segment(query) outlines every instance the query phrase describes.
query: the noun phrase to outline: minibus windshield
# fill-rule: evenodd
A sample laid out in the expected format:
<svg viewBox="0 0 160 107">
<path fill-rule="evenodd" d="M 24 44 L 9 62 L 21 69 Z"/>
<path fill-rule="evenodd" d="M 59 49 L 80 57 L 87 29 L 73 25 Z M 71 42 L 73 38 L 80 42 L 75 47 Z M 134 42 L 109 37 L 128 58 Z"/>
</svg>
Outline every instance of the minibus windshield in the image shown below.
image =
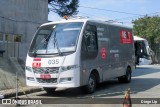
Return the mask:
<svg viewBox="0 0 160 107">
<path fill-rule="evenodd" d="M 79 35 L 80 32 L 83 24 L 82 22 L 71 22 L 69 23 L 63 23 L 51 25 L 42 26 L 37 32 L 31 44 L 31 46 L 29 52 L 29 53 L 38 54 L 60 54 L 66 52 L 72 52 L 76 50 L 76 47 Z"/>
</svg>

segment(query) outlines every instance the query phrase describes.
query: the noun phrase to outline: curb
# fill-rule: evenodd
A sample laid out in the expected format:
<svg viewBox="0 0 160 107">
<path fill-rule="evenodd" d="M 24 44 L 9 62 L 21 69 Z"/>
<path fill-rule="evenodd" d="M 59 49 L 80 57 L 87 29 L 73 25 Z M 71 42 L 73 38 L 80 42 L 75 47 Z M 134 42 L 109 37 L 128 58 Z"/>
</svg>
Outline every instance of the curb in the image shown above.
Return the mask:
<svg viewBox="0 0 160 107">
<path fill-rule="evenodd" d="M 0 91 L 0 95 L 1 93 L 3 97 L 6 98 L 15 97 L 16 95 L 16 89 L 7 89 L 9 90 L 4 90 Z M 43 91 L 42 88 L 36 87 L 23 87 L 25 93 L 28 94 L 38 92 Z M 18 96 L 23 95 L 25 95 L 21 89 L 19 89 L 18 94 Z"/>
</svg>

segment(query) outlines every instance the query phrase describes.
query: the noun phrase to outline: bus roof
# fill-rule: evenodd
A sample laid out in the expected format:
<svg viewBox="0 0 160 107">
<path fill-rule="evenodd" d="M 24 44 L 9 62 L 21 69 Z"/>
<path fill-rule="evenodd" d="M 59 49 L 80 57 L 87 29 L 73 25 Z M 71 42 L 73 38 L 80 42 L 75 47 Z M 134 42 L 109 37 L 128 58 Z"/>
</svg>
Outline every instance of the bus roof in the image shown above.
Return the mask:
<svg viewBox="0 0 160 107">
<path fill-rule="evenodd" d="M 45 23 L 40 26 L 43 26 L 55 24 L 62 23 L 75 22 L 84 22 L 84 23 L 88 22 L 88 21 L 102 24 L 106 24 L 114 26 L 123 27 L 131 29 L 133 28 L 126 26 L 113 23 L 105 21 L 98 20 L 94 20 L 90 19 L 86 18 L 88 19 L 71 19 L 65 20 L 65 19 L 58 21 L 46 23 Z"/>
<path fill-rule="evenodd" d="M 146 39 L 136 36 L 134 36 L 134 41 L 146 41 Z"/>
</svg>

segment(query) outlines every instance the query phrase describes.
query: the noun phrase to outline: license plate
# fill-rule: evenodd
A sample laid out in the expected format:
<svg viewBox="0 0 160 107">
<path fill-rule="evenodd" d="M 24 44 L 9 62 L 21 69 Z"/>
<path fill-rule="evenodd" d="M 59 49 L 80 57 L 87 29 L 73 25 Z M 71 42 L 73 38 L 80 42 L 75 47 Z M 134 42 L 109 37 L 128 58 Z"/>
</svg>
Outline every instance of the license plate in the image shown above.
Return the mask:
<svg viewBox="0 0 160 107">
<path fill-rule="evenodd" d="M 50 79 L 51 77 L 51 75 L 49 74 L 41 74 L 40 77 L 42 79 Z"/>
</svg>

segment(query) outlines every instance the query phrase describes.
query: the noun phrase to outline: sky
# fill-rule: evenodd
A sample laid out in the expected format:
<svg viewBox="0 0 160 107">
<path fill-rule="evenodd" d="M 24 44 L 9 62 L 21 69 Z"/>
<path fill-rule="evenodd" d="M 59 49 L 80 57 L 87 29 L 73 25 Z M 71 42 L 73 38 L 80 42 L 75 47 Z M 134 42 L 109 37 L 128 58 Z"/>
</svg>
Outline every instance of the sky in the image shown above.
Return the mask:
<svg viewBox="0 0 160 107">
<path fill-rule="evenodd" d="M 160 15 L 160 0 L 79 0 L 79 6 L 78 11 L 79 11 L 77 15 L 78 16 L 88 17 L 92 19 L 107 21 L 111 21 L 112 23 L 123 24 L 123 25 L 132 27 L 133 26 L 132 21 L 144 16 L 145 15 L 153 16 L 156 15 Z M 57 21 L 62 19 L 55 13 L 51 12 L 50 12 L 48 16 L 48 20 L 53 21 Z"/>
</svg>

